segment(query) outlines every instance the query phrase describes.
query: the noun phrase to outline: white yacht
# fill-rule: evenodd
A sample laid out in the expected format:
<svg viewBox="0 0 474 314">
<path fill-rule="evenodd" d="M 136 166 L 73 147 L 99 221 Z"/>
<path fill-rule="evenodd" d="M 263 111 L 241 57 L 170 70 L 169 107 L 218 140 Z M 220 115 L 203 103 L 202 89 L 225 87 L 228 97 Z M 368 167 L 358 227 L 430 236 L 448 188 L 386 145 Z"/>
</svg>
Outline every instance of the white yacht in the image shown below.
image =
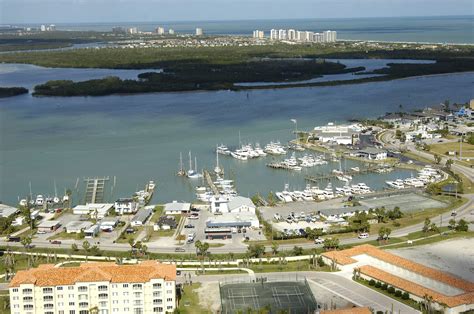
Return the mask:
<svg viewBox="0 0 474 314">
<path fill-rule="evenodd" d="M 191 179 L 195 179 L 203 177 L 202 176 L 202 174 L 198 172 L 197 171 L 197 159 L 195 156 L 195 169 L 192 168 L 192 165 L 191 152 L 189 152 L 189 169 L 187 172 L 187 177 Z"/>
<path fill-rule="evenodd" d="M 259 143 L 256 143 L 255 148 L 256 149 L 254 149 L 257 154 L 261 157 L 263 157 L 267 156 L 267 152 L 266 154 L 262 148 L 261 148 Z"/>
<path fill-rule="evenodd" d="M 231 152 L 228 147 L 223 144 L 221 144 L 221 145 L 217 147 L 217 153 L 224 155 L 230 155 L 231 153 Z"/>
<path fill-rule="evenodd" d="M 394 181 L 386 181 L 386 184 L 393 188 L 398 189 L 403 189 L 405 186 L 403 180 L 399 179 L 398 179 Z"/>
<path fill-rule="evenodd" d="M 19 205 L 23 207 L 25 207 L 29 204 L 28 203 L 26 199 L 22 199 L 19 201 Z"/>
<path fill-rule="evenodd" d="M 351 167 L 350 169 L 355 172 L 360 172 L 360 168 L 358 167 Z"/>
<path fill-rule="evenodd" d="M 231 153 L 231 156 L 235 158 L 236 159 L 240 160 L 245 161 L 248 159 L 248 156 L 245 151 L 239 149 Z"/>
<path fill-rule="evenodd" d="M 35 202 L 35 205 L 38 206 L 43 206 L 44 204 L 44 199 L 42 195 L 37 195 Z"/>
</svg>

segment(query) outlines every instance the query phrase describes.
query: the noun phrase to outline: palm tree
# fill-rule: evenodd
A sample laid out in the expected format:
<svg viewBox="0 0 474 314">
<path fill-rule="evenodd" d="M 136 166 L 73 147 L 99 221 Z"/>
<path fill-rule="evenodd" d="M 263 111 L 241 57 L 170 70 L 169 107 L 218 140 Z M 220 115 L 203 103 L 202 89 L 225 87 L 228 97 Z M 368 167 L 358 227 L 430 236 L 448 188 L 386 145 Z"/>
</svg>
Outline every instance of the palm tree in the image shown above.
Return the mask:
<svg viewBox="0 0 474 314">
<path fill-rule="evenodd" d="M 10 276 L 14 273 L 16 261 L 14 256 L 8 248 L 4 258 L 4 262 L 6 273 L 6 277 L 5 275 L 6 280 L 10 280 L 11 279 Z"/>
<path fill-rule="evenodd" d="M 82 244 L 82 248 L 85 250 L 86 254 L 86 261 L 87 263 L 90 248 L 90 244 L 86 239 Z"/>
</svg>

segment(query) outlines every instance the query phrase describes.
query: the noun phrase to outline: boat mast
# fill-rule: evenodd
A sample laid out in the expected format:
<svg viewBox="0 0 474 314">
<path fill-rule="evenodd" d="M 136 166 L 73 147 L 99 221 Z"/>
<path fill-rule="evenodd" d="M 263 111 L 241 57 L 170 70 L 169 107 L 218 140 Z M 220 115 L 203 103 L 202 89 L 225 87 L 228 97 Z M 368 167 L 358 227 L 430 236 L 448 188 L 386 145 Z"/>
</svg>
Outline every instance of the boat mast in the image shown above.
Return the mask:
<svg viewBox="0 0 474 314">
<path fill-rule="evenodd" d="M 184 171 L 183 167 L 182 154 L 180 151 L 180 172 L 183 172 Z"/>
<path fill-rule="evenodd" d="M 197 163 L 197 158 L 195 155 L 195 171 L 198 172 Z"/>
<path fill-rule="evenodd" d="M 191 151 L 189 151 L 189 170 L 192 170 L 192 162 L 191 155 Z"/>
<path fill-rule="evenodd" d="M 57 191 L 56 182 L 54 178 L 54 185 L 55 197 L 57 197 Z"/>
</svg>

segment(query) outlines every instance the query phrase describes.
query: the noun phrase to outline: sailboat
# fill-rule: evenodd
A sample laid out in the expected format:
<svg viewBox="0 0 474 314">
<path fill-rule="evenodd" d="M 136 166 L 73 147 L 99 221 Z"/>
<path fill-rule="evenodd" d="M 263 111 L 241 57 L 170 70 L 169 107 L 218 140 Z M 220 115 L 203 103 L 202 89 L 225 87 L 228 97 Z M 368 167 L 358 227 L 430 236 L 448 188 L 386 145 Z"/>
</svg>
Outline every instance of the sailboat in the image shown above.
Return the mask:
<svg viewBox="0 0 474 314">
<path fill-rule="evenodd" d="M 189 169 L 187 173 L 187 177 L 191 179 L 194 179 L 202 177 L 202 174 L 198 173 L 197 170 L 197 158 L 195 157 L 195 169 L 192 168 L 192 161 L 191 152 L 189 152 Z"/>
<path fill-rule="evenodd" d="M 58 196 L 57 195 L 57 189 L 56 182 L 54 179 L 54 187 L 55 195 L 53 199 L 53 203 L 55 204 L 59 204 L 60 202 L 60 200 Z"/>
<path fill-rule="evenodd" d="M 214 168 L 214 172 L 219 175 L 222 174 L 223 174 L 223 169 L 220 168 L 219 163 L 219 154 L 217 148 L 216 150 L 216 167 Z"/>
<path fill-rule="evenodd" d="M 177 174 L 179 176 L 185 176 L 187 175 L 185 170 L 184 170 L 182 158 L 182 154 L 180 151 L 180 166 L 179 170 Z"/>
</svg>

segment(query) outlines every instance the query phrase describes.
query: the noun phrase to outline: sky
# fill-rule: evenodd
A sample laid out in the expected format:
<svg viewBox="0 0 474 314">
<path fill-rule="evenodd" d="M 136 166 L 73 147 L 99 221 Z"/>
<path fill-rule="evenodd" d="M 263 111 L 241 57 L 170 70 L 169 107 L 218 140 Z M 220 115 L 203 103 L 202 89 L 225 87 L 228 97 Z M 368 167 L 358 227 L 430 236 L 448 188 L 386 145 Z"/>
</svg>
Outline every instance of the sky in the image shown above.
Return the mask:
<svg viewBox="0 0 474 314">
<path fill-rule="evenodd" d="M 221 20 L 274 19 L 307 18 L 336 18 L 369 17 L 428 16 L 459 15 L 474 15 L 474 0 L 469 0 L 0 0 L 0 24 L 31 23 L 127 22 L 182 21 Z"/>
</svg>

